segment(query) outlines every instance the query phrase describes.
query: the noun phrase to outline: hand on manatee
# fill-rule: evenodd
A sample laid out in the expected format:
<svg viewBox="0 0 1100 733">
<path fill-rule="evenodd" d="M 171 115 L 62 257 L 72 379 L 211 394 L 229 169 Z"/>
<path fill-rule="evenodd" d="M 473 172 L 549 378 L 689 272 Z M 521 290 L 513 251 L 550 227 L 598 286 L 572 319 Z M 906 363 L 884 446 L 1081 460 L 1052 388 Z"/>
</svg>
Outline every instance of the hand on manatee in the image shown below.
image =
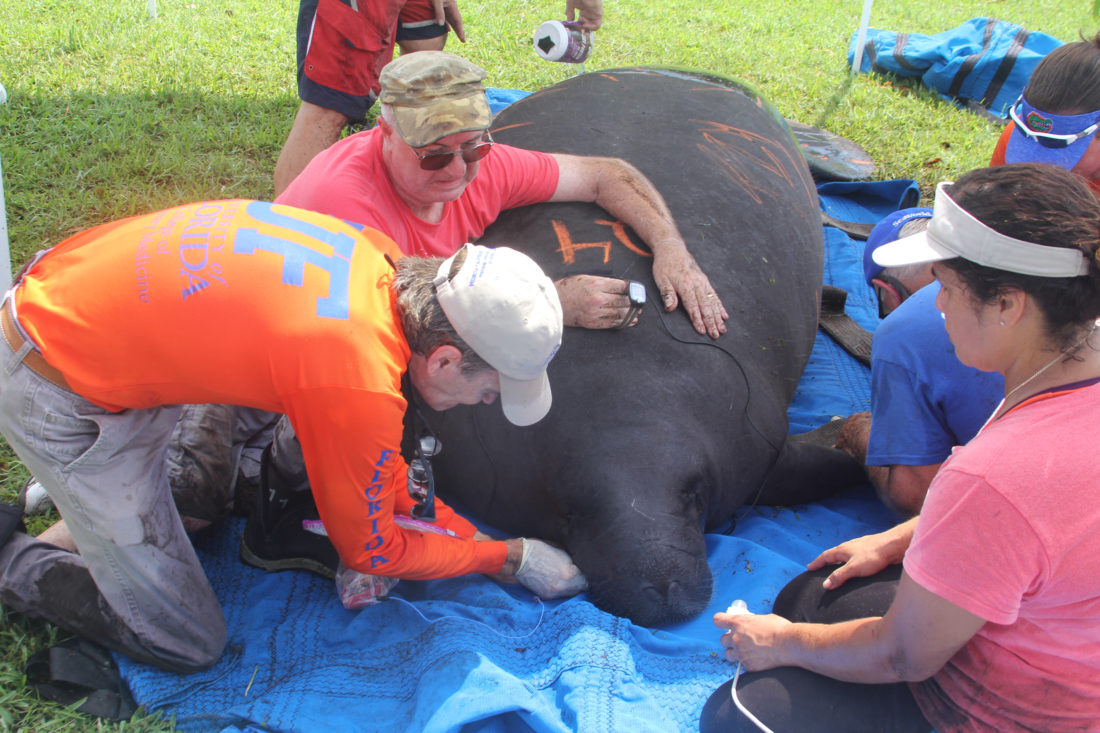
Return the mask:
<svg viewBox="0 0 1100 733">
<path fill-rule="evenodd" d="M 871 412 L 861 412 L 852 414 L 848 417 L 838 433 L 835 442 L 834 448 L 845 451 L 863 466 L 866 462 L 866 456 L 871 426 Z"/>
<path fill-rule="evenodd" d="M 672 312 L 681 301 L 697 333 L 716 339 L 727 330 L 725 322 L 730 317 L 710 282 L 686 247 L 681 246 L 674 250 L 659 250 L 654 253 L 653 274 L 666 310 Z"/>
<path fill-rule="evenodd" d="M 902 562 L 911 534 L 905 537 L 897 531 L 906 525 L 900 526 L 881 533 L 859 537 L 845 542 L 822 553 L 807 565 L 808 570 L 816 570 L 832 563 L 840 566 L 828 576 L 823 583 L 824 588 L 831 590 L 838 588 L 850 578 L 872 576 L 890 565 Z"/>
<path fill-rule="evenodd" d="M 630 311 L 630 300 L 627 293 L 627 281 L 621 279 L 590 275 L 574 275 L 557 280 L 555 284 L 562 305 L 564 325 L 592 329 L 611 329 L 620 327 Z M 634 326 L 638 320 L 636 316 L 627 326 Z"/>
<path fill-rule="evenodd" d="M 587 589 L 587 580 L 566 552 L 539 540 L 524 538 L 523 543 L 523 554 L 519 567 L 514 577 L 527 588 L 543 599 L 551 599 L 572 596 Z"/>
</svg>

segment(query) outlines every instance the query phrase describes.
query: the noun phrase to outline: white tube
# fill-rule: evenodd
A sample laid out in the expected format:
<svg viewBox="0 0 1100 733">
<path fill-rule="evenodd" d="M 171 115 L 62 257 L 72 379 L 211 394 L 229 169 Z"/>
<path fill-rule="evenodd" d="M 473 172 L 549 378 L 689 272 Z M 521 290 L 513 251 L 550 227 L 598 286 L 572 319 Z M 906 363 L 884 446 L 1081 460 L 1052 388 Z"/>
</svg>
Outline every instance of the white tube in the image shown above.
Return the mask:
<svg viewBox="0 0 1100 733">
<path fill-rule="evenodd" d="M 0 165 L 0 293 L 6 293 L 11 285 L 11 268 L 10 245 L 7 229 L 6 212 L 3 191 L 2 163 Z"/>
<path fill-rule="evenodd" d="M 860 24 L 857 35 L 851 74 L 854 76 L 861 66 L 863 53 L 869 22 L 870 15 L 873 3 L 873 0 L 864 0 L 864 4 Z"/>
</svg>

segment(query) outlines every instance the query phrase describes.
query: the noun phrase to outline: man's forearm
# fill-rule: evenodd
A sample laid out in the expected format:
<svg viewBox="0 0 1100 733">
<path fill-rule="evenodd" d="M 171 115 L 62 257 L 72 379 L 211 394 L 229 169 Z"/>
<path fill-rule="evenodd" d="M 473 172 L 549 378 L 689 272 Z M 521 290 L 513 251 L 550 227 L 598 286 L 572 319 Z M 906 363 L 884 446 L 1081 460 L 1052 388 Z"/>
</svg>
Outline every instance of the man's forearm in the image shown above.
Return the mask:
<svg viewBox="0 0 1100 733">
<path fill-rule="evenodd" d="M 634 230 L 656 254 L 660 251 L 673 251 L 686 248 L 684 241 L 663 198 L 650 181 L 632 165 L 616 159 L 607 159 L 600 180 L 595 202 L 614 217 Z"/>
</svg>

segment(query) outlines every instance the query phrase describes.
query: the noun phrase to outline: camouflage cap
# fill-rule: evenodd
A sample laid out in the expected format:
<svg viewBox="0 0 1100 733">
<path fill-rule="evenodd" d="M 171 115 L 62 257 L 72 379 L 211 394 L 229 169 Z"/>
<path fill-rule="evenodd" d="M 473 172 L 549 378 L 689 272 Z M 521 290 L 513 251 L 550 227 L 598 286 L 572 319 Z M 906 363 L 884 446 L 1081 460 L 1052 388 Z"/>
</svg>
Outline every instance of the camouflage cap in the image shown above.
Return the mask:
<svg viewBox="0 0 1100 733">
<path fill-rule="evenodd" d="M 422 147 L 455 133 L 486 129 L 491 125 L 492 116 L 482 81 L 487 74 L 483 69 L 451 53 L 440 51 L 422 51 L 402 55 L 385 66 L 380 75 L 380 102 L 391 107 L 393 124 L 402 138 L 412 147 Z"/>
</svg>

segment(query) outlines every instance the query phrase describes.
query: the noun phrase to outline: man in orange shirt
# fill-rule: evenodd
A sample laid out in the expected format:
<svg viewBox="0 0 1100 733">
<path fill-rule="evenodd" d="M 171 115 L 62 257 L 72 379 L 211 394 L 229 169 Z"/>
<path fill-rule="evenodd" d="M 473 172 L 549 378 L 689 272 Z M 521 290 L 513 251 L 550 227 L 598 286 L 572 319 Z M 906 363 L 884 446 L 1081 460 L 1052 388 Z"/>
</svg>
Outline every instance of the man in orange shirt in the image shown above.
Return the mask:
<svg viewBox="0 0 1100 733">
<path fill-rule="evenodd" d="M 584 577 L 565 553 L 536 540 L 491 541 L 438 500 L 434 506 L 443 535 L 406 529 L 393 520 L 415 508 L 399 448 L 406 405 L 400 383 L 406 377 L 425 403 L 437 410 L 500 398 L 506 417 L 521 426 L 541 419 L 551 405 L 545 368 L 560 344 L 563 317 L 553 284 L 527 256 L 506 248 L 464 247 L 451 258 L 402 258 L 391 239 L 324 215 L 257 201 L 209 201 L 107 224 L 69 238 L 28 266 L 0 311 L 5 368 L 0 376 L 0 431 L 57 504 L 77 552 L 14 531 L 15 507 L 0 508 L 0 601 L 13 610 L 38 616 L 141 661 L 184 673 L 214 663 L 225 645 L 225 622 L 172 499 L 163 459 L 182 404 L 216 402 L 285 413 L 298 436 L 320 517 L 345 566 L 366 574 L 423 579 L 483 572 L 513 578 L 544 597 L 575 594 L 585 587 Z"/>
</svg>

